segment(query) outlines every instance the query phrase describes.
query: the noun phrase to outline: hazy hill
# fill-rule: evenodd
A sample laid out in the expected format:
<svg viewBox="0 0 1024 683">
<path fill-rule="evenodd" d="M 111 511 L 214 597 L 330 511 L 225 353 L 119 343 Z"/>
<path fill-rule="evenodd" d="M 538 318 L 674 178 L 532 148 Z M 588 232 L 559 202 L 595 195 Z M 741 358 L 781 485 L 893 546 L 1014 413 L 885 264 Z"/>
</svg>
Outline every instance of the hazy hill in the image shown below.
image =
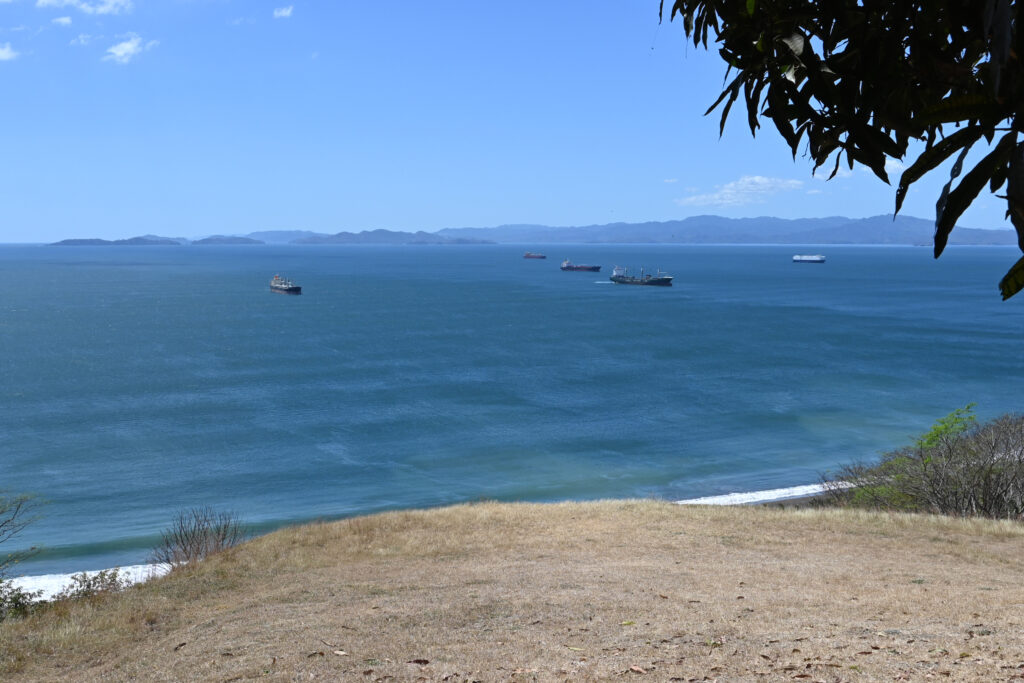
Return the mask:
<svg viewBox="0 0 1024 683">
<path fill-rule="evenodd" d="M 306 230 L 275 230 L 273 231 L 259 231 L 250 233 L 244 236 L 269 244 L 286 244 L 303 238 L 324 237 L 329 236 L 324 234 Z"/>
<path fill-rule="evenodd" d="M 173 239 L 149 236 L 115 240 L 107 240 L 94 238 L 78 239 L 67 239 L 52 244 L 51 246 L 179 246 L 181 243 Z"/>
<path fill-rule="evenodd" d="M 493 243 L 491 239 L 468 236 L 464 235 L 450 236 L 420 231 L 413 233 L 379 229 L 370 231 L 363 231 L 358 233 L 340 232 L 334 235 L 314 235 L 291 240 L 295 244 L 360 244 L 405 245 L 470 244 Z"/>
<path fill-rule="evenodd" d="M 262 241 L 248 237 L 215 235 L 210 237 L 193 241 L 192 244 L 203 245 L 257 245 L 266 244 Z"/>
<path fill-rule="evenodd" d="M 476 227 L 446 228 L 433 233 L 424 231 L 408 232 L 382 229 L 326 234 L 303 230 L 258 231 L 244 236 L 214 236 L 192 242 L 196 244 L 224 244 L 379 245 L 522 244 L 614 244 L 618 243 L 659 244 L 861 244 L 932 245 L 934 226 L 932 221 L 915 217 L 883 215 L 858 219 L 836 216 L 820 218 L 788 219 L 765 217 L 735 219 L 703 214 L 675 221 L 632 223 L 623 222 L 585 226 L 552 226 L 528 224 L 514 224 L 483 228 Z M 956 227 L 951 236 L 950 245 L 1014 245 L 1017 241 L 1014 231 Z M 147 235 L 124 240 L 78 239 L 63 240 L 57 245 L 152 245 L 187 244 L 188 240 Z"/>
<path fill-rule="evenodd" d="M 537 225 L 505 225 L 492 228 L 460 228 L 440 230 L 437 234 L 452 238 L 465 237 L 492 240 L 499 243 L 666 243 L 713 244 L 931 244 L 934 228 L 932 221 L 913 217 L 884 215 L 860 219 L 833 217 L 806 219 L 785 219 L 769 217 L 733 219 L 717 216 L 704 215 L 673 221 L 637 223 L 618 223 L 572 227 L 556 227 Z M 1011 230 L 981 230 L 959 227 L 952 233 L 950 244 L 1016 244 L 1016 236 Z"/>
</svg>

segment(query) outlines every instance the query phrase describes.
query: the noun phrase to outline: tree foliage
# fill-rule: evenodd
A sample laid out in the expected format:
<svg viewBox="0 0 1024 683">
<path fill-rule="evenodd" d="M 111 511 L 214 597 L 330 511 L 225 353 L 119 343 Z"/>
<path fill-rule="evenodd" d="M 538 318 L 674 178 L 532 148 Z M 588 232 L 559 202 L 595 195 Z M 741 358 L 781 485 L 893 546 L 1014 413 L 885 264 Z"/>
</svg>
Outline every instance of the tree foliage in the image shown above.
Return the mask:
<svg viewBox="0 0 1024 683">
<path fill-rule="evenodd" d="M 884 454 L 879 462 L 871 465 L 857 464 L 845 466 L 825 483 L 829 499 L 842 505 L 900 511 L 925 512 L 954 515 L 1024 520 L 1024 416 L 1006 415 L 986 423 L 977 423 L 970 405 L 938 420 L 930 431 L 914 440 L 911 445 Z"/>
<path fill-rule="evenodd" d="M 912 184 L 950 158 L 954 160 L 949 178 L 936 203 L 934 254 L 940 256 L 959 217 L 984 189 L 1004 199 L 1022 251 L 1024 247 L 1024 129 L 1024 72 L 1019 55 L 1024 54 L 1016 28 L 1017 0 L 673 0 L 670 18 L 682 17 L 686 35 L 705 49 L 711 36 L 727 66 L 726 86 L 707 113 L 721 107 L 721 131 L 734 103 L 742 96 L 751 133 L 756 133 L 762 118 L 770 121 L 795 154 L 803 143 L 817 169 L 828 164 L 833 177 L 841 165 L 863 164 L 888 184 L 886 158 L 903 160 L 912 141 L 922 141 L 925 149 L 903 172 L 896 190 L 896 214 Z M 1004 300 L 1024 288 L 1024 261 L 1021 257 L 999 284 Z M 960 178 L 968 152 L 977 145 L 987 154 Z"/>
</svg>

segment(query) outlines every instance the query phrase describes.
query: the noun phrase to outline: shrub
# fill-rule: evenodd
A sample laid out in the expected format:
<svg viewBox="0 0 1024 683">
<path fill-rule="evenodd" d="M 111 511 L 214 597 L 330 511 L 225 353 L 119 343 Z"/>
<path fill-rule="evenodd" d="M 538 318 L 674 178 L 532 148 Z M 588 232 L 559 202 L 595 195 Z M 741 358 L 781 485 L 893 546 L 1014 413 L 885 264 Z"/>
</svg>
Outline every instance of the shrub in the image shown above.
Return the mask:
<svg viewBox="0 0 1024 683">
<path fill-rule="evenodd" d="M 179 512 L 171 527 L 161 532 L 161 540 L 150 556 L 150 561 L 156 564 L 165 565 L 173 568 L 199 561 L 210 555 L 225 550 L 238 544 L 245 538 L 244 530 L 238 518 L 232 513 L 215 511 L 212 507 L 204 506 Z"/>
<path fill-rule="evenodd" d="M 42 591 L 27 591 L 15 585 L 9 580 L 0 579 L 0 622 L 13 618 L 23 617 L 30 613 L 36 602 L 42 595 Z"/>
<path fill-rule="evenodd" d="M 130 585 L 131 581 L 120 576 L 119 570 L 115 568 L 88 574 L 84 572 L 72 576 L 70 584 L 52 597 L 54 601 L 70 600 L 90 598 L 103 594 L 121 592 Z"/>
<path fill-rule="evenodd" d="M 860 463 L 845 466 L 825 482 L 827 498 L 836 504 L 890 510 L 928 512 L 962 516 L 975 516 L 1024 520 L 1024 416 L 1005 415 L 980 425 L 972 413 L 973 406 L 969 405 L 937 421 L 931 430 L 915 440 L 911 445 L 883 454 L 879 462 L 871 465 Z"/>
</svg>

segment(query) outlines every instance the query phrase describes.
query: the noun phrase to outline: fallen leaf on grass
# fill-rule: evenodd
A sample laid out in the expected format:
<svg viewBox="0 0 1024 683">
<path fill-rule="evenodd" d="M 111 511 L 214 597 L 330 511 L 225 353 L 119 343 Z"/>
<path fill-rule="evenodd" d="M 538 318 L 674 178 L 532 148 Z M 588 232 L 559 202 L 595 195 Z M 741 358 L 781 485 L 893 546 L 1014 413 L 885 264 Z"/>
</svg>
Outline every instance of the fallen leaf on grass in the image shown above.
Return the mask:
<svg viewBox="0 0 1024 683">
<path fill-rule="evenodd" d="M 333 653 L 335 655 L 342 656 L 346 656 L 349 654 L 348 653 L 342 650 L 334 650 Z"/>
<path fill-rule="evenodd" d="M 406 663 L 411 664 L 425 665 L 429 664 L 429 660 L 420 658 L 422 659 L 416 659 L 410 660 Z"/>
<path fill-rule="evenodd" d="M 635 625 L 635 621 L 629 620 L 628 621 L 624 621 L 619 624 L 625 626 Z"/>
<path fill-rule="evenodd" d="M 325 652 L 321 651 L 315 651 L 307 654 L 307 658 L 310 658 L 318 656 L 325 656 Z"/>
<path fill-rule="evenodd" d="M 187 643 L 186 642 L 182 642 L 173 648 L 174 651 L 177 651 L 184 647 Z"/>
<path fill-rule="evenodd" d="M 630 666 L 629 670 L 635 673 L 645 674 L 648 672 L 640 666 L 634 665 Z"/>
</svg>

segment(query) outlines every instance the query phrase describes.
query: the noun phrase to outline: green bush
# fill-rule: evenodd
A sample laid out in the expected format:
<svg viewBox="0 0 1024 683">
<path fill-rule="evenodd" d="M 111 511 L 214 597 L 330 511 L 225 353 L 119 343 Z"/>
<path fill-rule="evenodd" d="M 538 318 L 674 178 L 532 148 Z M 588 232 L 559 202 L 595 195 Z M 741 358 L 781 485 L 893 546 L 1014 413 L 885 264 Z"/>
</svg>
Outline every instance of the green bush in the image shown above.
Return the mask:
<svg viewBox="0 0 1024 683">
<path fill-rule="evenodd" d="M 42 591 L 27 591 L 15 585 L 9 580 L 0 579 L 0 622 L 13 618 L 23 617 L 30 613 L 39 599 L 42 595 Z"/>
<path fill-rule="evenodd" d="M 94 573 L 90 575 L 84 572 L 71 576 L 71 583 L 53 597 L 54 601 L 70 600 L 90 598 L 103 594 L 121 592 L 131 584 L 130 580 L 120 576 L 119 570 L 115 568 Z"/>
<path fill-rule="evenodd" d="M 859 463 L 845 466 L 825 480 L 826 498 L 833 504 L 888 510 L 920 512 L 1024 520 L 1024 416 L 1005 415 L 985 423 L 979 423 L 973 414 L 973 405 L 968 405 L 937 421 L 930 431 L 913 441 L 911 445 L 883 454 L 879 462 L 872 464 Z"/>
</svg>

